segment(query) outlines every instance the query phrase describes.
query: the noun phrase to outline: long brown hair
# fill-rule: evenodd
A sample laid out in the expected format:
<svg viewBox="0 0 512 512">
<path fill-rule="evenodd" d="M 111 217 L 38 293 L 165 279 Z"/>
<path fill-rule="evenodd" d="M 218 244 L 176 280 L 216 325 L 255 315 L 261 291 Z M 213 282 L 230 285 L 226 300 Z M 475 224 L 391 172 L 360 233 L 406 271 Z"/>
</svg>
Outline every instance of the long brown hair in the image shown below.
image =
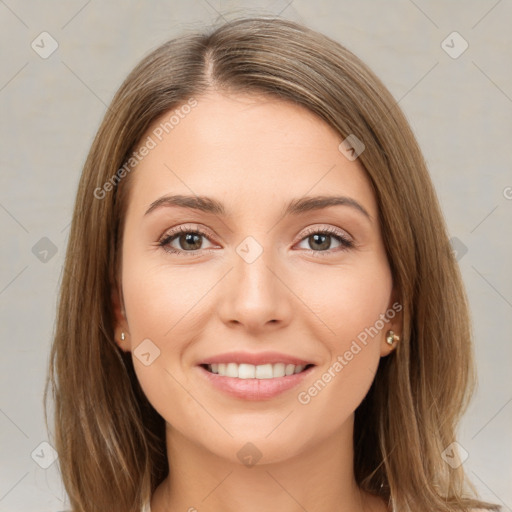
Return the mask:
<svg viewBox="0 0 512 512">
<path fill-rule="evenodd" d="M 359 158 L 375 191 L 387 255 L 403 309 L 403 329 L 397 350 L 382 360 L 369 392 L 355 413 L 354 442 L 354 471 L 360 488 L 384 498 L 395 511 L 467 511 L 476 507 L 500 510 L 497 506 L 477 500 L 462 466 L 451 468 L 440 455 L 455 439 L 457 424 L 473 392 L 475 378 L 468 306 L 457 263 L 449 245 L 446 226 L 421 151 L 400 108 L 380 80 L 352 53 L 334 40 L 292 21 L 264 17 L 237 19 L 203 33 L 187 34 L 167 42 L 145 57 L 127 77 L 110 104 L 86 160 L 80 180 L 64 266 L 54 340 L 45 392 L 45 415 L 49 388 L 54 402 L 55 446 L 58 452 L 63 481 L 74 512 L 137 512 L 168 473 L 164 421 L 148 402 L 137 381 L 130 354 L 122 352 L 114 340 L 113 293 L 117 293 L 119 252 L 131 168 L 125 166 L 153 120 L 210 90 L 265 94 L 301 105 L 318 115 L 344 138 L 353 134 L 366 145 Z"/>
</svg>

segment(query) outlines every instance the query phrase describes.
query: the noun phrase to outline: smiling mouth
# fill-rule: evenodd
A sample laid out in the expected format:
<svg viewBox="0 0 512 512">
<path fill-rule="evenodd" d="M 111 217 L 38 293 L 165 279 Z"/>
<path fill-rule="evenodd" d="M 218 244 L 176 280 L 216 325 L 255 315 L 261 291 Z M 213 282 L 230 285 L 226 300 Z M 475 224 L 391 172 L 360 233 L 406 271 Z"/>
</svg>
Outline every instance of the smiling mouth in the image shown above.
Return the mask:
<svg viewBox="0 0 512 512">
<path fill-rule="evenodd" d="M 280 378 L 301 373 L 313 366 L 315 364 L 299 365 L 281 363 L 257 365 L 247 364 L 243 363 L 239 364 L 235 363 L 219 363 L 215 364 L 201 364 L 200 366 L 209 372 L 216 374 L 222 377 L 227 377 L 243 379 L 269 379 Z"/>
</svg>

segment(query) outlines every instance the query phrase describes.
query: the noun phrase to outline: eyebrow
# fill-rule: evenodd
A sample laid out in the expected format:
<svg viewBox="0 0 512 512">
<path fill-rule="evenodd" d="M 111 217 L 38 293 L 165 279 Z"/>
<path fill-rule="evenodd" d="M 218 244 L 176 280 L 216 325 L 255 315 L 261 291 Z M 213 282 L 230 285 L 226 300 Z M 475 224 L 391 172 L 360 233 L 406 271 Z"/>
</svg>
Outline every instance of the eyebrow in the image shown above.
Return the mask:
<svg viewBox="0 0 512 512">
<path fill-rule="evenodd" d="M 283 215 L 299 215 L 309 211 L 313 211 L 339 205 L 348 206 L 358 211 L 371 221 L 373 219 L 368 212 L 359 202 L 352 198 L 344 196 L 313 196 L 294 199 L 287 204 Z M 161 207 L 179 207 L 191 209 L 226 217 L 227 212 L 223 204 L 215 199 L 205 196 L 173 195 L 166 195 L 152 202 L 145 214 L 146 215 Z"/>
</svg>

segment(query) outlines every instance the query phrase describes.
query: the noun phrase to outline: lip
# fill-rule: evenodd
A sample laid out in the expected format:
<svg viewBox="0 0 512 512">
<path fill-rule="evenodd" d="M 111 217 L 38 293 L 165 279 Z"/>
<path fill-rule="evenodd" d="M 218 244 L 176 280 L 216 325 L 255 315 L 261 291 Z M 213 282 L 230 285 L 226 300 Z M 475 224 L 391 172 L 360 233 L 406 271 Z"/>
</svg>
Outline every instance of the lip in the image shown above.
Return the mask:
<svg viewBox="0 0 512 512">
<path fill-rule="evenodd" d="M 280 394 L 297 386 L 314 370 L 315 366 L 310 367 L 297 374 L 287 376 L 268 379 L 243 379 L 223 376 L 210 372 L 202 366 L 198 366 L 201 375 L 210 384 L 222 392 L 232 397 L 251 401 L 266 400 L 273 398 Z M 232 358 L 230 362 L 236 362 Z M 295 364 L 291 362 L 288 364 Z"/>
<path fill-rule="evenodd" d="M 244 363 L 251 364 L 256 366 L 266 364 L 274 364 L 281 363 L 299 365 L 315 364 L 314 362 L 301 359 L 297 357 L 276 352 L 269 352 L 271 351 L 257 353 L 243 352 L 237 351 L 239 352 L 233 352 L 225 353 L 209 357 L 199 362 L 198 365 L 225 363 L 235 363 L 240 364 Z"/>
</svg>

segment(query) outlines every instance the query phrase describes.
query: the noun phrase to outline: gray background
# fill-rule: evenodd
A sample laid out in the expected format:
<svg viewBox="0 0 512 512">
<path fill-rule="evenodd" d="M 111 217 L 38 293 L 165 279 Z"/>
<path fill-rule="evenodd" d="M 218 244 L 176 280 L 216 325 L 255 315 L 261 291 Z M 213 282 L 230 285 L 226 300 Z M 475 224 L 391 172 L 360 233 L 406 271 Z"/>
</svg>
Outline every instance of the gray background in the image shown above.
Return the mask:
<svg viewBox="0 0 512 512">
<path fill-rule="evenodd" d="M 511 170 L 512 100 L 512 4 L 510 0 L 453 1 L 395 0 L 390 2 L 315 0 L 270 0 L 250 3 L 213 0 L 160 0 L 151 2 L 83 0 L 64 1 L 0 1 L 0 33 L 2 64 L 0 71 L 1 140 L 0 223 L 2 234 L 0 280 L 1 349 L 0 370 L 0 511 L 50 512 L 68 508 L 55 462 L 46 469 L 40 466 L 51 462 L 51 448 L 39 444 L 49 439 L 43 423 L 42 393 L 53 326 L 57 292 L 77 182 L 87 151 L 112 95 L 137 61 L 158 44 L 184 31 L 199 29 L 222 14 L 227 20 L 236 15 L 272 13 L 304 23 L 331 36 L 356 53 L 380 76 L 406 113 L 426 157 L 456 247 L 473 314 L 480 387 L 460 427 L 460 442 L 469 455 L 464 464 L 482 496 L 512 510 L 512 387 L 510 378 L 512 313 L 512 174 Z M 39 54 L 52 48 L 48 36 L 37 37 L 45 30 L 59 43 L 55 52 L 46 59 Z M 453 58 L 464 47 L 457 35 L 441 43 L 455 30 L 470 44 L 465 52 Z"/>
</svg>

